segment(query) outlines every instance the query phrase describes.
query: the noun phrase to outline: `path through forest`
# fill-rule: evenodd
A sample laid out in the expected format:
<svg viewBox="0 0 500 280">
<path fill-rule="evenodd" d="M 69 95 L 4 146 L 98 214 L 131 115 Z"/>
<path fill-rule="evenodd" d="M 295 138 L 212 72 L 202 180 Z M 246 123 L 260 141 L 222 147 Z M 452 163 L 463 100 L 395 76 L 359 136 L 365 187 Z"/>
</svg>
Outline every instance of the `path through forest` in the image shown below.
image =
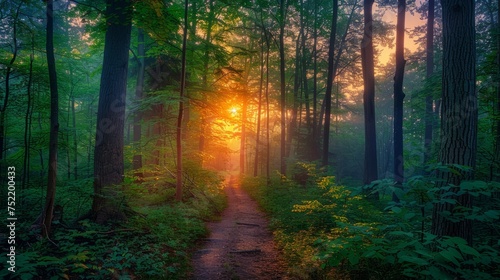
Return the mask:
<svg viewBox="0 0 500 280">
<path fill-rule="evenodd" d="M 241 189 L 237 180 L 231 178 L 225 189 L 228 199 L 228 206 L 222 214 L 221 221 L 209 223 L 210 236 L 205 241 L 202 248 L 193 255 L 194 279 L 206 280 L 215 279 L 289 279 L 285 272 L 285 265 L 278 252 L 273 241 L 271 232 L 267 228 L 268 222 L 264 215 L 258 208 L 257 204 Z"/>
</svg>

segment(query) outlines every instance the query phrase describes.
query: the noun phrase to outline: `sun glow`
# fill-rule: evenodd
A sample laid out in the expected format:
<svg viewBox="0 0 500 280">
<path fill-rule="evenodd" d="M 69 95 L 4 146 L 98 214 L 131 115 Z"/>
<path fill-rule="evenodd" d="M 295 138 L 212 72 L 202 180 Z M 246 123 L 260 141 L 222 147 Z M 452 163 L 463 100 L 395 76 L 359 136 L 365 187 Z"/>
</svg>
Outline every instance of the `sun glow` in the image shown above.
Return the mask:
<svg viewBox="0 0 500 280">
<path fill-rule="evenodd" d="M 229 109 L 229 111 L 233 117 L 234 116 L 237 114 L 238 111 L 238 108 L 234 107 L 232 107 Z"/>
</svg>

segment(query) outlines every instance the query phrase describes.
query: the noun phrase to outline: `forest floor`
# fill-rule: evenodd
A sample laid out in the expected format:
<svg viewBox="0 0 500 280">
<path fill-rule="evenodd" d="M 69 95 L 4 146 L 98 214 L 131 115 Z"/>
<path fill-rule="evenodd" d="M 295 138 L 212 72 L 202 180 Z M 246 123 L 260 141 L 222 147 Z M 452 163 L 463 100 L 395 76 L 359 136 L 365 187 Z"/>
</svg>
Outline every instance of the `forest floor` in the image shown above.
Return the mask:
<svg viewBox="0 0 500 280">
<path fill-rule="evenodd" d="M 193 279 L 207 280 L 215 279 L 290 279 L 286 274 L 286 263 L 281 259 L 280 254 L 274 243 L 272 234 L 268 228 L 268 221 L 263 213 L 258 208 L 257 203 L 250 198 L 241 188 L 237 180 L 231 178 L 225 189 L 228 199 L 228 206 L 221 215 L 221 221 L 211 222 L 207 225 L 210 232 L 209 238 L 205 239 L 200 249 L 193 254 Z"/>
</svg>

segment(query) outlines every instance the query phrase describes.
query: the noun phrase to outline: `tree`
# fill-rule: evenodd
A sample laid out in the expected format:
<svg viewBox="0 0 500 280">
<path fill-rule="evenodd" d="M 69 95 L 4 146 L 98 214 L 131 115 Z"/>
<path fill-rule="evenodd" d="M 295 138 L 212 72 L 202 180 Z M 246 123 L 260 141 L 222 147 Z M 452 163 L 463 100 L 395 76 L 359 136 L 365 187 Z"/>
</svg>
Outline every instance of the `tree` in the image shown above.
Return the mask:
<svg viewBox="0 0 500 280">
<path fill-rule="evenodd" d="M 57 173 L 57 162 L 58 136 L 59 128 L 58 115 L 59 111 L 58 96 L 57 75 L 55 62 L 53 36 L 54 17 L 53 2 L 52 0 L 48 0 L 46 3 L 47 29 L 46 36 L 46 42 L 47 62 L 49 75 L 50 93 L 50 121 L 49 152 L 48 175 L 48 179 L 44 212 L 42 216 L 42 234 L 45 238 L 49 236 L 51 229 L 55 200 Z"/>
<path fill-rule="evenodd" d="M 279 34 L 279 49 L 280 71 L 280 98 L 281 118 L 280 122 L 281 126 L 280 147 L 280 170 L 281 174 L 286 174 L 286 106 L 286 93 L 285 70 L 285 50 L 284 35 L 285 31 L 286 11 L 288 7 L 288 0 L 280 0 L 279 17 L 279 25 L 280 29 Z"/>
<path fill-rule="evenodd" d="M 333 14 L 331 26 L 329 45 L 328 58 L 328 69 L 326 90 L 325 97 L 325 120 L 323 134 L 323 153 L 322 162 L 323 166 L 328 165 L 329 153 L 329 141 L 330 131 L 331 109 L 331 99 L 333 83 L 333 79 L 336 73 L 336 69 L 334 69 L 334 59 L 335 43 L 337 26 L 338 10 L 338 0 L 333 0 Z"/>
<path fill-rule="evenodd" d="M 497 1 L 497 42 L 496 40 L 497 46 L 497 83 L 496 88 L 497 86 L 496 106 L 497 114 L 500 114 L 500 1 Z M 499 162 L 500 160 L 500 117 L 497 116 L 496 129 L 496 135 L 495 144 L 496 152 L 495 150 L 496 161 Z M 500 168 L 497 167 L 497 169 L 500 169 Z"/>
<path fill-rule="evenodd" d="M 403 102 L 405 95 L 403 91 L 404 67 L 405 69 L 404 48 L 405 18 L 406 8 L 406 0 L 398 0 L 397 28 L 396 41 L 396 67 L 394 81 L 394 175 L 396 183 L 396 187 L 402 188 L 403 180 L 404 182 L 404 168 L 403 145 Z M 393 192 L 393 201 L 399 202 L 398 196 Z"/>
<path fill-rule="evenodd" d="M 378 177 L 376 135 L 375 110 L 374 98 L 375 94 L 374 61 L 373 38 L 373 23 L 372 10 L 373 0 L 364 0 L 364 33 L 361 45 L 361 54 L 363 78 L 364 89 L 363 94 L 364 118 L 365 122 L 365 147 L 364 170 L 364 184 L 368 184 L 377 179 Z"/>
<path fill-rule="evenodd" d="M 12 51 L 12 56 L 6 68 L 5 81 L 5 93 L 3 97 L 3 102 L 0 107 L 0 169 L 1 167 L 1 162 L 4 158 L 5 144 L 5 125 L 6 111 L 9 99 L 10 93 L 10 82 L 13 66 L 16 60 L 18 53 L 19 48 L 18 44 L 17 35 L 17 23 L 22 3 L 20 3 L 17 8 L 13 20 L 12 27 L 13 31 L 12 38 L 13 42 Z"/>
<path fill-rule="evenodd" d="M 188 0 L 185 0 L 184 15 L 183 40 L 182 44 L 181 65 L 181 79 L 180 84 L 179 105 L 179 109 L 177 123 L 177 134 L 176 138 L 177 156 L 177 163 L 176 186 L 176 200 L 181 202 L 182 198 L 182 175 L 183 171 L 182 162 L 182 128 L 183 106 L 183 101 L 186 83 L 186 59 L 187 45 L 188 23 Z"/>
<path fill-rule="evenodd" d="M 137 107 L 134 117 L 133 135 L 133 139 L 135 146 L 136 153 L 133 157 L 133 168 L 135 171 L 135 176 L 141 178 L 143 175 L 141 170 L 142 166 L 142 157 L 141 146 L 140 142 L 142 134 L 142 129 L 141 125 L 142 117 L 142 111 Z M 138 67 L 136 87 L 135 94 L 135 100 L 138 104 L 140 102 L 143 96 L 144 81 L 145 65 L 145 55 L 144 36 L 144 32 L 140 27 L 138 30 Z"/>
<path fill-rule="evenodd" d="M 117 208 L 115 202 L 117 195 L 116 187 L 123 182 L 124 170 L 124 160 L 123 156 L 124 140 L 125 103 L 129 50 L 131 35 L 131 26 L 132 8 L 130 0 L 107 0 L 106 17 L 107 30 L 106 31 L 103 63 L 97 117 L 96 135 L 94 155 L 94 194 L 91 213 L 93 219 L 100 224 L 112 220 L 116 221 L 125 219 L 124 213 Z"/>
<path fill-rule="evenodd" d="M 444 165 L 459 165 L 474 169 L 476 164 L 477 138 L 477 124 L 478 118 L 477 111 L 476 76 L 475 69 L 476 63 L 475 40 L 475 5 L 473 0 L 441 0 L 443 11 L 443 52 L 441 128 L 440 162 Z M 461 181 L 473 179 L 473 172 L 463 168 L 449 172 L 439 172 L 438 177 L 443 180 L 437 185 L 441 190 L 441 194 L 452 192 L 456 198 L 456 203 L 444 202 L 435 203 L 433 211 L 431 232 L 438 236 L 458 236 L 468 241 L 472 245 L 472 221 L 468 219 L 461 219 L 455 222 L 443 213 L 463 213 L 472 208 L 472 198 L 468 193 L 459 194 Z M 448 186 L 452 188 L 445 191 Z"/>
<path fill-rule="evenodd" d="M 435 4 L 434 0 L 429 0 L 428 3 L 427 31 L 426 34 L 426 76 L 428 80 L 432 77 L 434 68 L 434 14 Z M 431 91 L 426 97 L 425 125 L 424 148 L 424 163 L 426 163 L 430 160 L 433 135 L 434 120 L 433 105 L 433 97 Z"/>
</svg>

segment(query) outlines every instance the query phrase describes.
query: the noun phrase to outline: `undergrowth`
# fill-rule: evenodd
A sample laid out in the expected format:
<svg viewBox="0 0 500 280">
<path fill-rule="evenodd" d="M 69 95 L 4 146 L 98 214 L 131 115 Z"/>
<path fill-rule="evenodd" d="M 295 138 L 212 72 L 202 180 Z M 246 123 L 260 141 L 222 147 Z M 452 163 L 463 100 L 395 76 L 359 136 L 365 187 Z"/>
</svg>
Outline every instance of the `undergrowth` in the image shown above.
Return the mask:
<svg viewBox="0 0 500 280">
<path fill-rule="evenodd" d="M 190 271 L 190 255 L 197 240 L 207 234 L 204 221 L 214 219 L 225 206 L 225 198 L 221 189 L 222 181 L 218 175 L 211 172 L 198 170 L 198 175 L 185 180 L 186 191 L 183 203 L 174 203 L 170 177 L 160 177 L 139 183 L 132 182 L 132 177 L 125 182 L 123 195 L 134 213 L 125 223 L 104 225 L 98 225 L 88 220 L 75 221 L 79 214 L 84 211 L 73 207 L 90 207 L 79 199 L 77 204 L 67 203 L 64 208 L 67 218 L 55 220 L 53 233 L 49 239 L 41 239 L 38 233 L 30 232 L 31 224 L 27 221 L 33 221 L 37 212 L 33 211 L 19 218 L 22 223 L 18 224 L 16 244 L 16 273 L 5 270 L 0 271 L 0 278 L 5 279 L 185 279 Z M 1 265 L 6 265 L 6 252 L 0 256 Z M 64 202 L 65 190 L 61 188 L 59 201 Z M 25 200 L 36 199 L 36 195 L 25 196 Z M 75 191 L 70 188 L 67 195 L 71 195 Z M 0 240 L 1 244 L 7 244 L 7 240 Z M 89 185 L 88 194 L 91 192 Z"/>
<path fill-rule="evenodd" d="M 316 170 L 313 164 L 299 162 L 307 172 L 307 184 L 302 175 L 300 182 L 283 177 L 277 178 L 268 185 L 262 179 L 250 178 L 245 179 L 243 186 L 250 194 L 271 217 L 271 223 L 277 242 L 289 264 L 291 275 L 301 279 L 490 279 L 500 278 L 500 248 L 498 219 L 500 214 L 498 198 L 493 197 L 498 191 L 498 184 L 474 181 L 462 183 L 461 189 L 476 197 L 480 203 L 468 212 L 467 219 L 475 220 L 474 246 L 470 246 L 461 238 L 448 236 L 438 237 L 430 233 L 432 205 L 443 199 L 437 195 L 437 191 L 431 178 L 419 176 L 410 178 L 402 190 L 394 188 L 393 183 L 388 180 L 374 182 L 371 187 L 380 193 L 380 201 L 374 201 L 366 198 L 366 188 L 336 185 L 335 178 Z M 399 204 L 391 203 L 391 197 L 394 190 L 401 199 Z M 447 196 L 446 201 L 452 204 L 452 199 Z"/>
</svg>

